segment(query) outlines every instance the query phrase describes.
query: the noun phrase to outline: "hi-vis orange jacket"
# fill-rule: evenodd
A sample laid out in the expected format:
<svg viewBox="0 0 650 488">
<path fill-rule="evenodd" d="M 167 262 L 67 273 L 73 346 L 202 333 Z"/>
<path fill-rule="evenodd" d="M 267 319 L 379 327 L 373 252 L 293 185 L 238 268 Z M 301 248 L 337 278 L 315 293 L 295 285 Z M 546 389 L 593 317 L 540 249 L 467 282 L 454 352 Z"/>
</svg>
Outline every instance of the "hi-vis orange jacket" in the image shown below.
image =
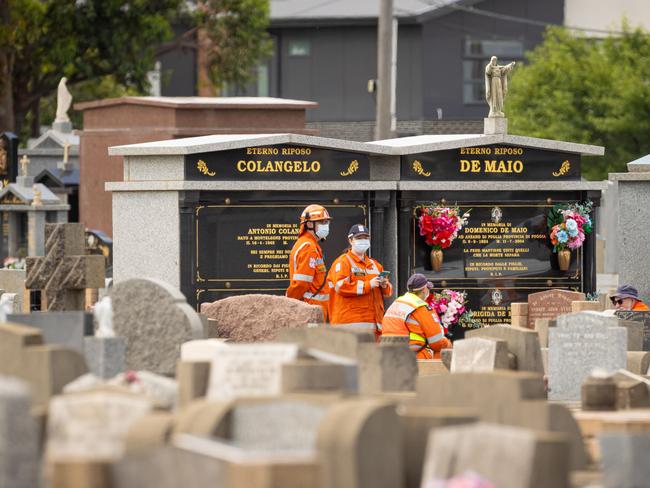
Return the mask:
<svg viewBox="0 0 650 488">
<path fill-rule="evenodd" d="M 365 255 L 361 260 L 352 251 L 348 251 L 337 258 L 332 265 L 328 277 L 328 284 L 331 289 L 330 304 L 330 322 L 333 326 L 366 329 L 379 333 L 384 315 L 384 309 L 383 296 L 389 296 L 393 293 L 390 283 L 384 288 L 379 287 L 371 289 L 370 280 L 378 276 L 383 270 L 382 265 L 377 261 Z"/>
<path fill-rule="evenodd" d="M 413 293 L 408 292 L 396 300 L 387 310 L 382 325 L 382 336 L 409 336 L 410 349 L 415 352 L 418 359 L 430 359 L 439 358 L 441 349 L 451 348 L 451 342 L 445 337 L 436 312 L 429 307 L 426 302 Z"/>
<path fill-rule="evenodd" d="M 631 310 L 634 311 L 650 311 L 650 309 L 646 304 L 641 301 L 639 301 L 637 300 L 633 306 Z"/>
<path fill-rule="evenodd" d="M 287 297 L 294 298 L 315 305 L 320 305 L 323 309 L 324 318 L 327 322 L 329 303 L 329 289 L 326 282 L 327 270 L 324 263 L 322 251 L 315 237 L 310 232 L 305 232 L 298 239 L 291 250 L 289 266 L 290 270 L 290 284 L 286 292 Z"/>
</svg>

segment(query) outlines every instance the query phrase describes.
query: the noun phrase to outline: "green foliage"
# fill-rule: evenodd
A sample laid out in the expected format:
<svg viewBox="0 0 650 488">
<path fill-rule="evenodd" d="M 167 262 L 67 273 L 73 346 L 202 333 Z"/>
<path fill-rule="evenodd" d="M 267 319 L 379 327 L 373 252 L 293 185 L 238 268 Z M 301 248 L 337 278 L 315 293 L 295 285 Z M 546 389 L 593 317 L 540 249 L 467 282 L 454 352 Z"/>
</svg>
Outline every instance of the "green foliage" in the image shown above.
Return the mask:
<svg viewBox="0 0 650 488">
<path fill-rule="evenodd" d="M 197 24 L 204 29 L 212 42 L 208 52 L 209 71 L 211 80 L 216 86 L 221 87 L 226 83 L 231 83 L 235 85 L 243 85 L 255 78 L 251 70 L 260 60 L 272 55 L 272 43 L 267 30 L 269 23 L 269 0 L 203 0 L 199 5 L 197 12 Z"/>
<path fill-rule="evenodd" d="M 608 172 L 625 171 L 625 163 L 650 153 L 650 43 L 650 35 L 640 30 L 631 30 L 624 24 L 622 35 L 599 39 L 592 39 L 576 35 L 562 28 L 548 28 L 543 43 L 527 54 L 528 62 L 516 68 L 511 81 L 507 107 L 512 132 L 530 136 L 606 146 L 605 157 L 583 157 L 583 174 L 590 179 L 606 179 Z"/>
</svg>

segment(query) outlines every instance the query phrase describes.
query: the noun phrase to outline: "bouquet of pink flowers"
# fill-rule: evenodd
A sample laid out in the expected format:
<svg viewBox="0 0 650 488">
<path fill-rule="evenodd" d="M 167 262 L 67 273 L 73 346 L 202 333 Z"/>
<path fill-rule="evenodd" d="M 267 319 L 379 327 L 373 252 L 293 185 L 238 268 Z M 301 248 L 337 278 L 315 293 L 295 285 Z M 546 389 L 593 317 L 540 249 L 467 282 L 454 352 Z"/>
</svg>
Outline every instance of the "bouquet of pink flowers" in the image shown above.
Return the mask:
<svg viewBox="0 0 650 488">
<path fill-rule="evenodd" d="M 551 242 L 554 246 L 553 251 L 556 252 L 566 249 L 574 250 L 579 248 L 583 245 L 586 235 L 592 232 L 592 223 L 589 215 L 593 208 L 593 203 L 589 201 L 581 204 L 557 205 L 550 211 L 547 220 L 547 224 L 550 231 L 550 236 Z"/>
<path fill-rule="evenodd" d="M 428 304 L 435 310 L 439 317 L 446 334 L 449 328 L 459 322 L 462 316 L 466 311 L 466 300 L 467 294 L 464 292 L 460 292 L 448 289 L 445 289 L 438 293 L 432 293 L 428 299 Z"/>
<path fill-rule="evenodd" d="M 425 237 L 426 243 L 436 249 L 445 249 L 451 246 L 452 242 L 456 239 L 460 230 L 466 225 L 469 217 L 469 211 L 461 215 L 459 207 L 445 207 L 437 204 L 432 206 L 424 205 L 416 208 L 416 216 L 418 220 L 420 235 Z"/>
</svg>

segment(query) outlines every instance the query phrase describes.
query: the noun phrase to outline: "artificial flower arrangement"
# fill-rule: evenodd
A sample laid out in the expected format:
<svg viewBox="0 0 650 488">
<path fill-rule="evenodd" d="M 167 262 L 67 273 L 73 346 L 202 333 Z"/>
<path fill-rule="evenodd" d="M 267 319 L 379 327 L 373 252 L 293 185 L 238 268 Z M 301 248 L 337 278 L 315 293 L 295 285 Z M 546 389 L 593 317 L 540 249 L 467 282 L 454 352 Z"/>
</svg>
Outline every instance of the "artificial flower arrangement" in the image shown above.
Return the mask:
<svg viewBox="0 0 650 488">
<path fill-rule="evenodd" d="M 570 263 L 571 256 L 570 251 L 579 249 L 584 243 L 586 236 L 592 232 L 592 222 L 589 215 L 593 209 L 593 202 L 587 201 L 582 203 L 562 204 L 555 205 L 549 213 L 547 217 L 547 223 L 550 234 L 550 239 L 553 246 L 553 252 L 558 253 L 558 261 L 560 269 L 564 271 L 568 270 Z"/>
<path fill-rule="evenodd" d="M 427 300 L 428 304 L 438 315 L 445 334 L 448 334 L 450 328 L 457 324 L 465 328 L 480 328 L 481 324 L 474 319 L 471 311 L 467 309 L 467 293 L 444 288 L 442 291 L 430 294 Z"/>
<path fill-rule="evenodd" d="M 446 207 L 441 204 L 434 204 L 430 205 L 422 205 L 415 208 L 415 214 L 417 218 L 420 235 L 425 237 L 425 242 L 432 247 L 431 256 L 431 263 L 434 271 L 439 271 L 443 260 L 442 250 L 450 247 L 453 242 L 458 236 L 458 234 L 467 223 L 470 215 L 469 210 L 462 215 L 459 206 Z"/>
</svg>

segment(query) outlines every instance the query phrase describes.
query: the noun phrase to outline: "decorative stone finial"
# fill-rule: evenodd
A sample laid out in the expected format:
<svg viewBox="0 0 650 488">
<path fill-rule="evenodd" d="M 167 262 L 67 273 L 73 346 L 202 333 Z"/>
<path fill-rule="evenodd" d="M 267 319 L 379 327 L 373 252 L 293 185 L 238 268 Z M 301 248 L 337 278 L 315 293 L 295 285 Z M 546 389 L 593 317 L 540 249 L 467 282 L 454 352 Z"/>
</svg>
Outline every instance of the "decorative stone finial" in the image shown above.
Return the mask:
<svg viewBox="0 0 650 488">
<path fill-rule="evenodd" d="M 28 159 L 27 155 L 23 155 L 21 159 L 20 158 L 21 172 L 22 176 L 27 176 L 27 168 L 30 162 L 29 157 Z"/>
<path fill-rule="evenodd" d="M 505 117 L 503 110 L 505 99 L 507 94 L 508 86 L 507 74 L 513 69 L 515 62 L 512 62 L 506 65 L 497 65 L 497 56 L 492 56 L 490 61 L 485 69 L 485 84 L 486 100 L 489 105 L 490 109 L 488 117 Z"/>
<path fill-rule="evenodd" d="M 34 197 L 32 202 L 32 206 L 38 206 L 42 205 L 42 194 L 39 188 L 38 189 L 38 185 L 34 185 L 33 187 Z"/>
</svg>

